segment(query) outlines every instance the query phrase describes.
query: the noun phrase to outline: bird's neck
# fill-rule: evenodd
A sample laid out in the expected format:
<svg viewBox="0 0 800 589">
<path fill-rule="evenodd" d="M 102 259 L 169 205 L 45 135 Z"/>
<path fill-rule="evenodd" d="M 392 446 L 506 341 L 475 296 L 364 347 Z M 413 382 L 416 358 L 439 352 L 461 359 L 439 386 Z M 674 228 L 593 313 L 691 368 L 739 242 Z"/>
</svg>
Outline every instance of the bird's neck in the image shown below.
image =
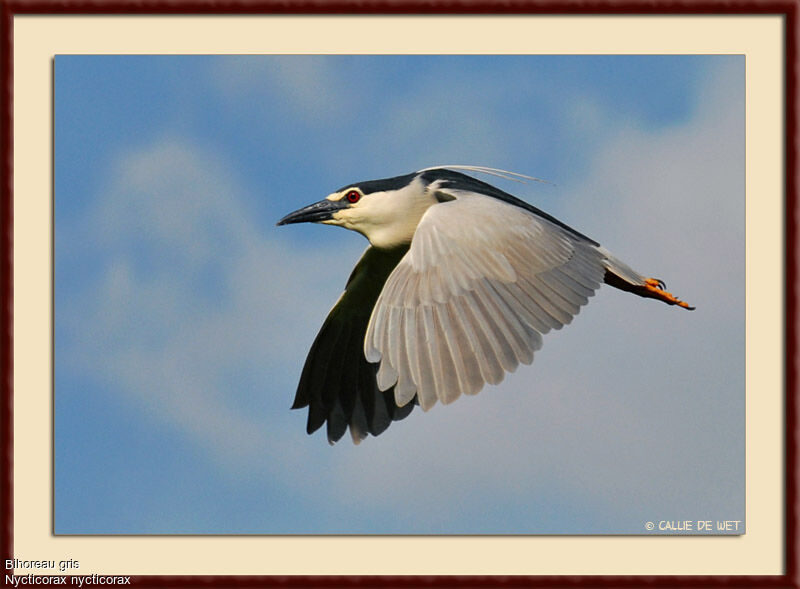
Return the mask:
<svg viewBox="0 0 800 589">
<path fill-rule="evenodd" d="M 401 193 L 385 195 L 379 199 L 371 209 L 369 216 L 352 228 L 364 234 L 373 246 L 383 249 L 389 249 L 410 244 L 419 223 L 428 208 L 438 201 L 426 191 L 415 190 L 408 193 Z"/>
</svg>

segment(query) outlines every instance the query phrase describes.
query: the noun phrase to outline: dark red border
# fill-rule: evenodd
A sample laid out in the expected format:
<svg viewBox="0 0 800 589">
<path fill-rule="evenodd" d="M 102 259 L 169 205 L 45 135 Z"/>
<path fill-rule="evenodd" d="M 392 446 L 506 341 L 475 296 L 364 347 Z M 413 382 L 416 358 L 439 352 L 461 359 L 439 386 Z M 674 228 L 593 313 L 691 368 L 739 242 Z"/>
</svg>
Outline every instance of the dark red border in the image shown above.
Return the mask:
<svg viewBox="0 0 800 589">
<path fill-rule="evenodd" d="M 785 154 L 786 160 L 785 245 L 785 371 L 786 401 L 785 406 L 786 480 L 785 531 L 785 575 L 776 576 L 694 576 L 690 577 L 628 576 L 453 577 L 436 576 L 414 577 L 303 576 L 281 577 L 253 576 L 133 576 L 130 584 L 145 587 L 356 587 L 409 587 L 413 586 L 464 587 L 506 586 L 511 587 L 666 587 L 787 588 L 800 589 L 798 565 L 798 469 L 797 360 L 797 144 L 798 8 L 800 0 L 618 0 L 215 0 L 0 0 L 0 76 L 4 82 L 1 100 L 0 151 L 2 155 L 2 179 L 0 205 L 0 225 L 3 231 L 3 254 L 0 260 L 0 293 L 3 311 L 0 316 L 0 372 L 3 382 L 0 416 L 0 559 L 13 558 L 13 287 L 12 266 L 13 244 L 13 17 L 18 14 L 328 14 L 355 13 L 388 14 L 725 14 L 773 14 L 785 17 Z"/>
<path fill-rule="evenodd" d="M 2 154 L 2 182 L 0 186 L 0 223 L 3 240 L 3 254 L 0 258 L 0 329 L 0 371 L 2 375 L 2 386 L 0 404 L 0 480 L 0 557 L 3 561 L 13 553 L 13 499 L 12 495 L 13 473 L 13 355 L 12 347 L 13 335 L 13 280 L 12 276 L 13 232 L 12 191 L 13 179 L 12 124 L 13 120 L 12 23 L 13 9 L 3 3 L 0 13 L 0 73 L 3 81 L 3 91 L 0 99 L 2 122 L 0 126 L 0 150 Z"/>
<path fill-rule="evenodd" d="M 4 10 L 12 17 L 17 14 L 233 14 L 506 14 L 717 14 L 770 14 L 783 15 L 792 20 L 799 4 L 792 0 L 0 0 Z"/>
</svg>

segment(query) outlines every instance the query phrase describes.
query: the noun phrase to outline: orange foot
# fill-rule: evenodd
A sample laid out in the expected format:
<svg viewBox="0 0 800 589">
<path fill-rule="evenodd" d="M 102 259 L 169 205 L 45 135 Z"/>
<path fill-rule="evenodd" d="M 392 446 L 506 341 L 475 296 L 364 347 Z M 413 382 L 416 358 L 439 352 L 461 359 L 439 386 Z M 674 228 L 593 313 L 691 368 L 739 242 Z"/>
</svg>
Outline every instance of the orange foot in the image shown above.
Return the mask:
<svg viewBox="0 0 800 589">
<path fill-rule="evenodd" d="M 653 278 L 646 279 L 644 287 L 650 296 L 671 305 L 677 305 L 689 310 L 693 310 L 696 308 L 690 306 L 665 290 L 666 286 L 662 280 Z"/>
</svg>

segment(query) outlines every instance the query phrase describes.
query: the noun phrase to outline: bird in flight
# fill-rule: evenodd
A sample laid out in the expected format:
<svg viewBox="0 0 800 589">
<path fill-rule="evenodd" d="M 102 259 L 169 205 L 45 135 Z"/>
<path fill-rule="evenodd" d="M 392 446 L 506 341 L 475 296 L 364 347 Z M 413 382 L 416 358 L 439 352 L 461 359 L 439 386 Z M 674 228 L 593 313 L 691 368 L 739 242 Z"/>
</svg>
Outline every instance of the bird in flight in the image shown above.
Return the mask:
<svg viewBox="0 0 800 589">
<path fill-rule="evenodd" d="M 340 226 L 363 234 L 371 243 L 354 268 L 342 294 L 330 312 L 308 353 L 292 408 L 308 407 L 307 433 L 311 434 L 326 423 L 328 443 L 334 444 L 349 430 L 354 443 L 383 432 L 394 421 L 405 418 L 418 403 L 425 412 L 438 402 L 451 403 L 462 394 L 476 395 L 486 383 L 497 384 L 521 363 L 530 364 L 542 343 L 542 335 L 569 323 L 602 284 L 690 310 L 694 309 L 668 292 L 661 280 L 640 275 L 595 241 L 535 207 L 462 171 L 484 173 L 509 179 L 534 178 L 493 168 L 457 165 L 428 168 L 409 174 L 347 185 L 318 202 L 286 215 L 277 225 L 310 222 Z"/>
</svg>

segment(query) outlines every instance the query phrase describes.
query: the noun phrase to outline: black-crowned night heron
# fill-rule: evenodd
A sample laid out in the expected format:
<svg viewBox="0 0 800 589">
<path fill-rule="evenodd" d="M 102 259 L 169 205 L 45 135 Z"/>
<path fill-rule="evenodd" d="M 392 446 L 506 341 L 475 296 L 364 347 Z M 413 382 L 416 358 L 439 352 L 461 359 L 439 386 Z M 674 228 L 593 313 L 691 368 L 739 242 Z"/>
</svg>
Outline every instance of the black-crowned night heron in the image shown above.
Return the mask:
<svg viewBox="0 0 800 589">
<path fill-rule="evenodd" d="M 497 384 L 520 363 L 529 364 L 542 344 L 542 334 L 569 323 L 602 283 L 686 309 L 693 309 L 666 291 L 663 281 L 640 275 L 592 240 L 544 212 L 495 187 L 455 170 L 487 173 L 510 178 L 523 175 L 477 166 L 449 166 L 424 169 L 407 175 L 346 185 L 321 201 L 288 214 L 278 224 L 313 222 L 339 226 L 362 233 L 370 242 L 311 347 L 301 375 L 293 408 L 309 407 L 307 430 L 310 434 L 326 423 L 329 443 L 339 440 L 349 427 L 354 442 L 382 433 L 393 421 L 406 417 L 417 403 L 426 411 L 439 401 L 448 404 L 463 394 L 477 394 L 486 383 Z"/>
</svg>

